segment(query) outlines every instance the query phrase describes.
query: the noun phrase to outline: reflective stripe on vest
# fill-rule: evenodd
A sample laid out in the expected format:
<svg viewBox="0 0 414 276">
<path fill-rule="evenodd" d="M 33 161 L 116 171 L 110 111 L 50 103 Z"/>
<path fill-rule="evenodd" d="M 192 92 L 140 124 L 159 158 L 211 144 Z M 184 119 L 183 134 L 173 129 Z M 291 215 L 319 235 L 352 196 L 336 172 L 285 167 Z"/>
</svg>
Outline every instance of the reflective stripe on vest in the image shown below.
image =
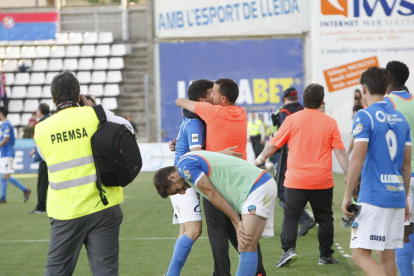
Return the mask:
<svg viewBox="0 0 414 276">
<path fill-rule="evenodd" d="M 89 164 L 94 163 L 94 160 L 92 155 L 90 156 L 84 157 L 67 161 L 60 163 L 55 164 L 48 167 L 48 168 L 51 174 L 52 173 L 67 169 Z"/>
<path fill-rule="evenodd" d="M 261 120 L 256 120 L 254 124 L 250 121 L 248 122 L 248 126 L 249 136 L 256 136 L 261 134 L 261 130 L 262 122 Z"/>
<path fill-rule="evenodd" d="M 97 177 L 95 173 L 94 175 L 90 175 L 88 176 L 70 180 L 58 183 L 50 182 L 49 183 L 51 189 L 56 190 L 61 190 L 75 187 L 91 183 L 95 182 L 97 179 Z"/>
</svg>

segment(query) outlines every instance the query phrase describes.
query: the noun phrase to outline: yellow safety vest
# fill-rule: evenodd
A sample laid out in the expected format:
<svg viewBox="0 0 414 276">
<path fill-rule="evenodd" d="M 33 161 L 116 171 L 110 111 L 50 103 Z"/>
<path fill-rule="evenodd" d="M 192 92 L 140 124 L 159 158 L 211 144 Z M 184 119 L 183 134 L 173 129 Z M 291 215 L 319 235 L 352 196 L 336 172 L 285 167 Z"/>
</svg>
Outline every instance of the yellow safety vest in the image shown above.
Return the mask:
<svg viewBox="0 0 414 276">
<path fill-rule="evenodd" d="M 122 187 L 103 187 L 109 204 L 105 206 L 100 201 L 98 190 L 95 182 L 97 178 L 96 171 L 91 148 L 91 137 L 96 132 L 99 122 L 95 112 L 92 107 L 71 107 L 60 111 L 48 119 L 36 125 L 34 138 L 48 167 L 49 186 L 47 200 L 47 212 L 49 217 L 61 220 L 67 220 L 80 217 L 100 211 L 118 204 L 123 201 L 123 191 Z"/>
<path fill-rule="evenodd" d="M 249 136 L 254 136 L 261 135 L 261 127 L 263 123 L 261 120 L 256 120 L 254 124 L 250 121 L 248 123 L 248 128 Z"/>
</svg>

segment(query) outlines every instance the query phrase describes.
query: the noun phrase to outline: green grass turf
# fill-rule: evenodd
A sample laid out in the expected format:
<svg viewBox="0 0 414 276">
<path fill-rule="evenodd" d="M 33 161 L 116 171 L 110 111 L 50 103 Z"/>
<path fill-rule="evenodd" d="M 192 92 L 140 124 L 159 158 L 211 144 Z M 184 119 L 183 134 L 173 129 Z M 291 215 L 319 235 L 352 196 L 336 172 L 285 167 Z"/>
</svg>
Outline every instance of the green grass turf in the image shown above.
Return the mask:
<svg viewBox="0 0 414 276">
<path fill-rule="evenodd" d="M 172 225 L 172 207 L 169 199 L 163 199 L 159 197 L 152 183 L 152 173 L 141 173 L 136 180 L 125 189 L 125 201 L 121 206 L 124 213 L 124 220 L 121 227 L 120 242 L 120 275 L 163 275 L 167 271 L 176 237 L 178 233 L 178 226 Z M 9 203 L 0 205 L 0 275 L 44 275 L 45 265 L 47 258 L 49 231 L 49 220 L 46 215 L 27 214 L 34 209 L 37 201 L 36 190 L 36 178 L 19 178 L 23 184 L 35 191 L 27 203 L 22 203 L 23 195 L 21 191 L 9 184 L 7 199 Z M 298 237 L 297 248 L 299 260 L 288 268 L 275 268 L 274 264 L 278 261 L 282 252 L 279 238 L 281 230 L 282 208 L 276 207 L 275 214 L 275 237 L 262 240 L 261 244 L 264 263 L 268 275 L 364 275 L 350 258 L 342 257 L 335 246 L 335 257 L 340 259 L 341 265 L 321 266 L 317 265 L 319 254 L 316 227 L 303 237 Z M 181 275 L 212 275 L 213 262 L 205 225 L 204 224 L 202 238 L 195 243 Z M 342 228 L 339 223 L 342 215 L 340 209 L 344 187 L 342 175 L 335 175 L 336 187 L 334 193 L 335 239 L 342 247 L 346 254 L 351 255 L 349 247 L 350 230 Z M 91 275 L 85 250 L 82 249 L 74 275 Z M 230 247 L 231 267 L 234 276 L 238 265 L 238 257 L 234 249 Z M 172 238 L 158 240 L 154 239 L 143 240 L 142 238 Z"/>
</svg>

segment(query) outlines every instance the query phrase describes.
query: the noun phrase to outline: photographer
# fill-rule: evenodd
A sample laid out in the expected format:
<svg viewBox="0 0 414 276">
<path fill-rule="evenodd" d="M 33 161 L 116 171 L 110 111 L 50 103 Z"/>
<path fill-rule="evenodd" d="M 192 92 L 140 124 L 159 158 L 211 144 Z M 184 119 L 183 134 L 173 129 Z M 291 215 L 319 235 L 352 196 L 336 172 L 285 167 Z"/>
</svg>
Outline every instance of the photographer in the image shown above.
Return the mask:
<svg viewBox="0 0 414 276">
<path fill-rule="evenodd" d="M 91 145 L 91 138 L 98 128 L 99 120 L 93 108 L 95 104 L 92 98 L 80 94 L 80 84 L 73 74 L 66 70 L 54 77 L 51 86 L 52 97 L 56 107 L 57 113 L 35 127 L 35 139 L 39 153 L 48 166 L 49 187 L 47 205 L 47 212 L 50 219 L 51 228 L 49 249 L 45 275 L 72 275 L 74 270 L 81 247 L 85 244 L 90 265 L 93 275 L 118 275 L 119 231 L 123 216 L 119 203 L 123 201 L 123 187 L 104 187 L 106 198 L 110 204 L 104 205 L 101 201 L 96 184 L 97 176 Z M 123 124 L 133 133 L 132 127 L 128 121 L 105 110 L 108 121 Z M 81 100 L 86 107 L 78 106 Z"/>
</svg>

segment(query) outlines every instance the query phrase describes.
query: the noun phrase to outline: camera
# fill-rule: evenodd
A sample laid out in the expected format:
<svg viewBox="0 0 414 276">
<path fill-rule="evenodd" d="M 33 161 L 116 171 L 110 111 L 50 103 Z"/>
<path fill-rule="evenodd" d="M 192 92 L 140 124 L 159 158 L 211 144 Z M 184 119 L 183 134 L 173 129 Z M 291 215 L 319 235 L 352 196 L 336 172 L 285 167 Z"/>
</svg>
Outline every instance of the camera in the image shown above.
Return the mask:
<svg viewBox="0 0 414 276">
<path fill-rule="evenodd" d="M 85 97 L 87 100 L 91 100 L 94 104 L 96 104 L 92 97 L 91 97 L 87 95 L 85 95 Z M 79 104 L 81 107 L 86 105 L 84 103 L 82 100 L 82 98 L 79 103 Z"/>
</svg>

